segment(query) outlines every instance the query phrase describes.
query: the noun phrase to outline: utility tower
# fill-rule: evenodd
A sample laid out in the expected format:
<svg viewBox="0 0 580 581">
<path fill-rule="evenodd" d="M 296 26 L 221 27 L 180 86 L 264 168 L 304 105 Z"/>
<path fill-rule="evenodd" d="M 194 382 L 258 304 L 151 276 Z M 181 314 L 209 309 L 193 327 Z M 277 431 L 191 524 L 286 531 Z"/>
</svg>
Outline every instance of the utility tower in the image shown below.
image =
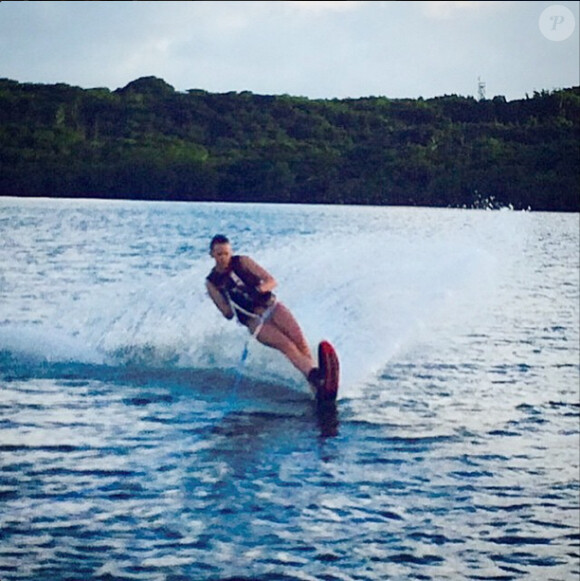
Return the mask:
<svg viewBox="0 0 580 581">
<path fill-rule="evenodd" d="M 478 100 L 484 100 L 486 97 L 486 84 L 483 80 L 482 82 L 480 77 L 478 77 Z"/>
</svg>

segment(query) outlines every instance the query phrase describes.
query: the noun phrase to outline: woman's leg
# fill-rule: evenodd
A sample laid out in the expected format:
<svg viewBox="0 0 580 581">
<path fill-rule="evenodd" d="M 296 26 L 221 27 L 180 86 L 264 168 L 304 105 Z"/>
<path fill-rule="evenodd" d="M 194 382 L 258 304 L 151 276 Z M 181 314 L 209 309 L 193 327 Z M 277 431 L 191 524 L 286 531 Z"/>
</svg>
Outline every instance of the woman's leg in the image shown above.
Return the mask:
<svg viewBox="0 0 580 581">
<path fill-rule="evenodd" d="M 314 366 L 313 360 L 309 352 L 306 354 L 302 352 L 292 340 L 275 325 L 273 321 L 268 320 L 264 324 L 257 336 L 258 341 L 265 345 L 276 349 L 283 353 L 298 370 L 302 372 L 306 378 Z"/>
<path fill-rule="evenodd" d="M 297 346 L 297 348 L 303 355 L 312 359 L 311 351 L 302 330 L 289 309 L 283 304 L 278 302 L 269 320 L 271 322 Z"/>
</svg>

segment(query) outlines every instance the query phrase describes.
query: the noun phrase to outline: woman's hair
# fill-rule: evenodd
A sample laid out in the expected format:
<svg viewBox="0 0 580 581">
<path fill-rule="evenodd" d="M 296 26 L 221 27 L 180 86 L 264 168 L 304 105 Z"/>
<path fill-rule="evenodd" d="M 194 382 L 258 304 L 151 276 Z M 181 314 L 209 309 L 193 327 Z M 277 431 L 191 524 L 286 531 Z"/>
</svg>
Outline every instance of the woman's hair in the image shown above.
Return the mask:
<svg viewBox="0 0 580 581">
<path fill-rule="evenodd" d="M 227 244 L 230 242 L 228 238 L 224 235 L 220 234 L 216 234 L 212 239 L 210 243 L 210 252 L 213 251 L 215 245 L 220 244 Z"/>
</svg>

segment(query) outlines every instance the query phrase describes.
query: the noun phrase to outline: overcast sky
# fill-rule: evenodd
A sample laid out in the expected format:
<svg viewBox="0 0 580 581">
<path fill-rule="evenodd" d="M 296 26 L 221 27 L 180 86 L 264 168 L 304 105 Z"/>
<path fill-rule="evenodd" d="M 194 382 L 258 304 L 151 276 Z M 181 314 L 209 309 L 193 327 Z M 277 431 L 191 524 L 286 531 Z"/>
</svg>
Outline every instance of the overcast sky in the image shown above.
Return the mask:
<svg viewBox="0 0 580 581">
<path fill-rule="evenodd" d="M 65 83 L 85 88 L 104 87 L 114 90 L 142 76 L 159 76 L 178 90 L 203 89 L 210 92 L 249 91 L 259 94 L 285 94 L 315 98 L 338 98 L 372 96 L 399 98 L 427 98 L 451 94 L 478 96 L 478 79 L 485 83 L 487 99 L 501 94 L 510 100 L 532 96 L 534 91 L 551 90 L 579 85 L 579 2 L 507 1 L 356 2 L 278 1 L 250 2 L 206 1 L 81 1 L 1 1 L 0 6 L 0 77 L 32 83 Z"/>
</svg>

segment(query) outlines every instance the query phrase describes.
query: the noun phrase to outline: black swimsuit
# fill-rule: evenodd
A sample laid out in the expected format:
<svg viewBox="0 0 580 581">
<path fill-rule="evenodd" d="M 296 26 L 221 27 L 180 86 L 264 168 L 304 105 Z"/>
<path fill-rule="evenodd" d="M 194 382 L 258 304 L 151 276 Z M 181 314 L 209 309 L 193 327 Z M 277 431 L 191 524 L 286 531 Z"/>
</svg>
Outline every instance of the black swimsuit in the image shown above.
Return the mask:
<svg viewBox="0 0 580 581">
<path fill-rule="evenodd" d="M 247 325 L 252 318 L 258 317 L 263 309 L 272 305 L 276 299 L 272 292 L 260 293 L 257 288 L 261 281 L 254 273 L 250 272 L 242 266 L 240 256 L 236 255 L 232 257 L 230 266 L 226 272 L 220 272 L 214 267 L 207 278 L 219 291 L 232 308 L 240 323 Z"/>
</svg>

